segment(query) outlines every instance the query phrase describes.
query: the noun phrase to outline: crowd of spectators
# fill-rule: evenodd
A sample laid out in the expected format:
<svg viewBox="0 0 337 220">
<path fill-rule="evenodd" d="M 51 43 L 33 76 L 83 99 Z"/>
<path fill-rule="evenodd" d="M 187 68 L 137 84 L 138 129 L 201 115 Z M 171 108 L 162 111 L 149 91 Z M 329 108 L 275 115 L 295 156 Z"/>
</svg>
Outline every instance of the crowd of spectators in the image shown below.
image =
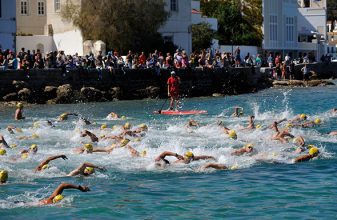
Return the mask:
<svg viewBox="0 0 337 220">
<path fill-rule="evenodd" d="M 0 50 L 0 70 L 9 69 L 21 69 L 25 70 L 34 69 L 62 68 L 64 70 L 80 68 L 87 69 L 96 69 L 101 70 L 106 69 L 111 71 L 114 69 L 139 69 L 154 68 L 159 70 L 162 68 L 173 68 L 178 69 L 183 68 L 206 68 L 210 69 L 228 67 L 257 66 L 267 66 L 275 68 L 277 72 L 280 69 L 283 78 L 282 71 L 286 71 L 290 68 L 290 64 L 295 62 L 302 63 L 307 63 L 315 61 L 304 53 L 299 60 L 294 60 L 287 54 L 283 61 L 281 56 L 275 53 L 275 58 L 272 53 L 263 57 L 259 54 L 253 56 L 248 53 L 245 57 L 242 56 L 238 46 L 233 53 L 216 51 L 204 50 L 192 53 L 188 55 L 185 50 L 179 50 L 178 48 L 174 54 L 168 53 L 164 54 L 156 50 L 154 52 L 147 55 L 142 51 L 140 54 L 129 51 L 126 56 L 122 56 L 117 51 L 109 52 L 104 56 L 100 51 L 97 55 L 91 54 L 84 56 L 79 56 L 77 53 L 73 55 L 67 55 L 62 51 L 57 51 L 46 53 L 44 57 L 40 50 L 27 51 L 23 47 L 17 54 L 13 51 L 9 50 Z"/>
</svg>

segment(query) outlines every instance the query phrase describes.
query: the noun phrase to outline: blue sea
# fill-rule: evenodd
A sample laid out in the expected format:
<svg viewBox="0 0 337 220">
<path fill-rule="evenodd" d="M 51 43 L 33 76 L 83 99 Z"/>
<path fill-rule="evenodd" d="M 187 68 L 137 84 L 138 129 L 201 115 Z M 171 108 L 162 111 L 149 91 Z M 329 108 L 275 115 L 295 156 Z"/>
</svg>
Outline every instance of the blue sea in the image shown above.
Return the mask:
<svg viewBox="0 0 337 220">
<path fill-rule="evenodd" d="M 6 169 L 9 173 L 8 183 L 0 186 L 0 219 L 225 219 L 335 219 L 337 214 L 336 202 L 337 194 L 337 136 L 330 136 L 326 133 L 337 129 L 337 115 L 331 112 L 331 108 L 337 108 L 337 86 L 285 89 L 268 89 L 256 93 L 236 96 L 185 98 L 181 100 L 181 109 L 186 110 L 196 109 L 209 111 L 207 115 L 179 116 L 156 115 L 152 112 L 160 109 L 165 100 L 120 101 L 116 102 L 75 104 L 71 105 L 34 105 L 23 108 L 26 120 L 18 122 L 13 120 L 14 108 L 7 108 L 0 110 L 0 132 L 10 144 L 17 144 L 16 148 L 7 150 L 7 156 L 0 156 L 0 169 Z M 122 132 L 120 126 L 127 122 L 131 123 L 135 129 L 140 123 L 146 123 L 150 128 L 141 141 L 131 140 L 130 145 L 139 151 L 147 150 L 147 156 L 138 158 L 132 157 L 126 148 L 117 148 L 110 153 L 76 154 L 73 149 L 91 141 L 87 138 L 80 137 L 80 131 L 87 128 L 98 136 L 116 134 Z M 291 119 L 302 113 L 307 114 L 310 121 L 319 118 L 323 121 L 320 126 L 309 128 L 292 128 L 290 132 L 296 136 L 303 136 L 308 144 L 313 144 L 319 148 L 321 156 L 311 161 L 294 164 L 293 159 L 303 154 L 295 154 L 292 142 L 284 144 L 270 139 L 274 132 L 268 128 L 273 121 L 285 118 Z M 155 167 L 154 158 L 164 151 L 170 151 L 182 154 L 187 151 L 192 151 L 196 155 L 209 155 L 216 158 L 216 162 L 234 168 L 229 170 L 202 169 L 203 165 L 212 161 L 196 161 L 189 164 L 178 165 L 173 163 L 165 168 Z M 51 195 L 55 188 L 63 182 L 90 186 L 91 191 L 86 193 L 75 190 L 67 190 L 63 192 L 64 198 L 61 202 L 53 205 L 39 206 L 38 201 Z M 84 162 L 89 162 L 107 168 L 106 172 L 97 171 L 89 177 L 65 177 L 68 173 Z M 64 112 L 75 112 L 94 123 L 88 126 L 76 117 L 70 116 L 66 122 L 55 122 L 53 127 L 48 126 L 45 121 L 54 120 Z M 64 153 L 69 159 L 65 160 L 60 159 L 50 162 L 50 168 L 42 172 L 36 173 L 32 170 L 43 160 L 50 156 Z M 251 142 L 255 148 L 254 154 L 233 157 L 230 153 L 246 144 Z M 36 155 L 31 155 L 26 159 L 20 159 L 20 150 L 28 149 L 31 144 L 37 144 L 39 149 Z M 239 129 L 247 125 L 249 115 L 255 115 L 256 123 L 263 127 L 252 131 Z M 238 140 L 231 140 L 218 125 L 221 120 L 226 127 L 237 130 Z M 244 110 L 244 117 L 236 118 L 230 117 L 234 106 L 241 106 Z M 196 120 L 201 124 L 198 128 L 189 128 L 185 126 L 190 118 Z M 98 148 L 112 145 L 113 140 L 105 140 L 94 144 Z M 112 120 L 106 117 L 111 111 L 127 118 Z M 23 130 L 10 135 L 6 128 L 10 124 Z M 39 137 L 35 139 L 19 139 L 23 136 L 30 137 L 33 133 Z M 107 129 L 100 129 L 101 124 L 107 124 Z M 282 123 L 280 129 L 287 124 Z"/>
</svg>

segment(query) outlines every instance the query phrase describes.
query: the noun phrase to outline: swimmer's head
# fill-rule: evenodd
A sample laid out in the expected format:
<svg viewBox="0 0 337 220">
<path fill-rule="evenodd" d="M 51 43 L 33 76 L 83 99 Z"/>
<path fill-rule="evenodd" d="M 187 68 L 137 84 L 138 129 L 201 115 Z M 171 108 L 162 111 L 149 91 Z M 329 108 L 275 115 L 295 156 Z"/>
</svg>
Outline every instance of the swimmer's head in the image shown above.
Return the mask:
<svg viewBox="0 0 337 220">
<path fill-rule="evenodd" d="M 49 166 L 50 165 L 46 164 L 44 165 L 43 165 L 41 169 L 44 170 L 49 168 Z"/>
<path fill-rule="evenodd" d="M 237 135 L 235 130 L 230 130 L 229 135 L 228 133 L 229 138 L 236 140 L 237 139 Z"/>
<path fill-rule="evenodd" d="M 30 147 L 30 151 L 33 151 L 31 152 L 36 153 L 38 150 L 38 148 L 36 144 L 32 144 Z"/>
<path fill-rule="evenodd" d="M 247 153 L 248 152 L 252 152 L 254 148 L 253 149 L 253 144 L 249 143 L 249 144 L 244 145 L 244 147 Z"/>
<path fill-rule="evenodd" d="M 4 149 L 0 149 L 0 154 L 1 156 L 6 155 L 6 150 Z"/>
<path fill-rule="evenodd" d="M 317 147 L 312 147 L 311 149 L 310 147 L 309 154 L 312 156 L 317 156 L 319 153 L 319 151 Z"/>
<path fill-rule="evenodd" d="M 315 124 L 317 125 L 321 123 L 321 119 L 320 118 L 316 118 L 314 121 Z"/>
<path fill-rule="evenodd" d="M 256 127 L 256 129 L 260 129 L 262 126 L 259 124 L 257 124 Z"/>
<path fill-rule="evenodd" d="M 85 176 L 86 175 L 90 175 L 94 173 L 95 171 L 93 167 L 86 167 L 83 172 Z"/>
<path fill-rule="evenodd" d="M 143 123 L 144 124 L 140 124 L 139 128 L 141 128 L 143 130 L 147 130 L 148 128 L 148 126 L 147 125 Z"/>
<path fill-rule="evenodd" d="M 8 171 L 4 170 L 0 170 L 0 182 L 2 183 L 6 183 L 8 179 Z"/>
<path fill-rule="evenodd" d="M 139 138 L 136 138 L 132 141 L 136 142 L 140 142 L 141 140 L 141 138 L 137 137 Z"/>
<path fill-rule="evenodd" d="M 100 130 L 103 130 L 107 128 L 107 125 L 106 124 L 102 124 L 100 128 L 102 129 Z"/>
<path fill-rule="evenodd" d="M 114 130 L 118 128 L 118 126 L 114 125 L 112 126 L 112 130 Z"/>
<path fill-rule="evenodd" d="M 131 128 L 131 124 L 127 122 L 128 123 L 125 123 L 123 127 L 125 130 L 129 130 Z"/>
<path fill-rule="evenodd" d="M 141 157 L 145 157 L 147 155 L 147 151 L 145 150 L 143 150 L 140 154 Z"/>
<path fill-rule="evenodd" d="M 185 151 L 184 157 L 189 160 L 193 158 L 194 156 L 194 155 L 191 151 L 187 151 L 186 153 Z"/>
<path fill-rule="evenodd" d="M 38 139 L 39 137 L 40 136 L 35 133 L 33 133 L 31 137 L 33 139 Z"/>
<path fill-rule="evenodd" d="M 84 148 L 87 153 L 92 153 L 93 151 L 93 145 L 89 143 L 88 143 L 84 145 Z"/>
<path fill-rule="evenodd" d="M 126 116 L 121 116 L 122 121 L 123 120 L 126 120 Z"/>
<path fill-rule="evenodd" d="M 125 138 L 123 139 L 122 139 L 120 143 L 121 147 L 123 147 L 127 145 L 130 141 L 131 140 Z"/>
<path fill-rule="evenodd" d="M 16 106 L 17 108 L 22 109 L 23 107 L 23 103 L 20 102 L 16 104 Z"/>
<path fill-rule="evenodd" d="M 68 115 L 67 113 L 63 113 L 58 117 L 62 120 L 66 120 Z"/>
<path fill-rule="evenodd" d="M 59 194 L 53 198 L 53 203 L 57 203 L 61 201 L 62 199 L 63 201 L 64 196 L 60 194 Z"/>
<path fill-rule="evenodd" d="M 301 114 L 300 117 L 301 120 L 306 120 L 307 118 L 306 114 Z"/>
<path fill-rule="evenodd" d="M 26 152 L 21 154 L 21 158 L 24 159 L 28 158 L 29 155 L 30 154 Z"/>
</svg>

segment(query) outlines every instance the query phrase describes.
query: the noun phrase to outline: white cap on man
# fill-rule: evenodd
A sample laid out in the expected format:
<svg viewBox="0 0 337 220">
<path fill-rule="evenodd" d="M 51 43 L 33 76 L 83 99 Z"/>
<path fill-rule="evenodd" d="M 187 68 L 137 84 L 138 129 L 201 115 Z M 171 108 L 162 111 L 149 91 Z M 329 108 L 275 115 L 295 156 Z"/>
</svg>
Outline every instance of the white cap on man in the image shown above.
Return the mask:
<svg viewBox="0 0 337 220">
<path fill-rule="evenodd" d="M 171 75 L 175 75 L 176 74 L 175 71 L 171 71 Z"/>
</svg>

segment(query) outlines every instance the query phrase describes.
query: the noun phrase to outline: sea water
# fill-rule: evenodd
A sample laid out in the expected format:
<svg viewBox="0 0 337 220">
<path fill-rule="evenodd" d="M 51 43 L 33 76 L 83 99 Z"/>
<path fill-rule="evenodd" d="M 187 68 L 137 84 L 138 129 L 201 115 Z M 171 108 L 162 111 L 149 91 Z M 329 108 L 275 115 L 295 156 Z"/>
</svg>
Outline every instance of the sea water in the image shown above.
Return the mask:
<svg viewBox="0 0 337 220">
<path fill-rule="evenodd" d="M 196 109 L 209 111 L 207 115 L 183 116 L 172 116 L 153 114 L 153 111 L 160 109 L 165 100 L 122 101 L 105 103 L 92 103 L 68 105 L 35 105 L 24 108 L 25 120 L 18 122 L 13 120 L 14 108 L 5 108 L 0 111 L 0 132 L 10 144 L 17 144 L 16 148 L 7 150 L 7 156 L 0 156 L 0 168 L 9 171 L 8 183 L 0 186 L 0 219 L 108 219 L 238 219 L 336 219 L 337 175 L 337 166 L 336 151 L 337 136 L 330 136 L 326 133 L 337 129 L 337 115 L 330 112 L 331 108 L 337 107 L 337 86 L 326 87 L 286 89 L 269 89 L 253 94 L 219 97 L 186 98 L 181 100 L 182 110 Z M 134 127 L 144 122 L 149 126 L 149 130 L 140 142 L 133 141 L 129 144 L 139 151 L 147 150 L 147 157 L 133 158 L 126 148 L 118 148 L 110 153 L 76 154 L 73 149 L 91 141 L 86 137 L 81 139 L 80 131 L 87 128 L 98 136 L 121 133 L 121 128 L 111 129 L 115 125 L 119 126 L 129 121 Z M 285 118 L 290 119 L 301 113 L 307 114 L 310 119 L 320 118 L 323 122 L 320 126 L 312 128 L 293 128 L 290 132 L 296 136 L 302 135 L 308 144 L 316 145 L 321 153 L 319 158 L 306 162 L 294 164 L 293 160 L 299 155 L 291 151 L 292 143 L 284 144 L 270 139 L 274 132 L 268 128 L 273 121 Z M 237 169 L 229 170 L 205 170 L 200 167 L 209 161 L 196 161 L 189 164 L 168 166 L 164 168 L 155 167 L 154 160 L 162 151 L 170 151 L 182 154 L 187 151 L 193 151 L 194 155 L 209 155 L 216 158 L 216 162 Z M 51 195 L 54 190 L 62 182 L 89 186 L 92 191 L 84 193 L 76 190 L 65 190 L 62 194 L 66 197 L 58 204 L 43 206 L 37 206 L 38 201 Z M 106 168 L 106 172 L 97 171 L 91 177 L 65 177 L 68 173 L 84 162 L 90 162 Z M 53 127 L 46 125 L 45 120 L 55 120 L 62 112 L 75 112 L 94 123 L 88 126 L 76 117 L 71 117 L 65 122 L 55 122 Z M 37 174 L 33 170 L 40 162 L 50 156 L 64 153 L 69 160 L 58 159 L 50 163 L 50 168 Z M 254 143 L 255 153 L 251 155 L 234 156 L 230 153 L 247 143 Z M 38 153 L 25 159 L 20 159 L 20 151 L 27 148 L 34 143 L 38 145 Z M 239 129 L 247 125 L 249 115 L 255 115 L 256 123 L 263 127 L 252 131 Z M 221 120 L 224 126 L 237 130 L 238 140 L 229 139 L 218 124 Z M 245 110 L 242 118 L 232 118 L 233 106 L 241 106 Z M 126 120 L 108 120 L 107 115 L 111 112 L 126 116 Z M 22 133 L 9 134 L 6 128 L 9 124 L 23 129 Z M 197 128 L 186 128 L 188 119 L 197 120 L 201 125 Z M 106 147 L 112 144 L 111 140 L 97 142 L 94 147 Z M 19 140 L 19 136 L 30 136 L 37 133 L 38 139 Z M 107 124 L 108 129 L 100 130 L 101 124 Z M 167 158 L 172 162 L 176 158 Z"/>
</svg>

